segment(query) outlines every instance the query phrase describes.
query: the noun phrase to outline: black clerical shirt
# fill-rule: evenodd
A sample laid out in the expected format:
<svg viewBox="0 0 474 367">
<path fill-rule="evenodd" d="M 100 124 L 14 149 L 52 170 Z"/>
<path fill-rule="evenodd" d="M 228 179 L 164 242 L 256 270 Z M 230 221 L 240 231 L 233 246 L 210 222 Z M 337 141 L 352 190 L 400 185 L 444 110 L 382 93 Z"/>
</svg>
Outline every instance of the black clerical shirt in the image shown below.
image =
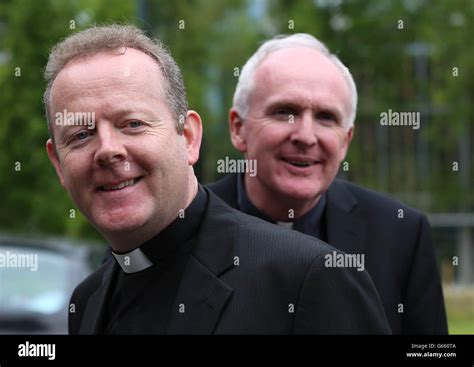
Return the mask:
<svg viewBox="0 0 474 367">
<path fill-rule="evenodd" d="M 169 225 L 154 237 L 139 247 L 153 265 L 143 270 L 133 273 L 126 273 L 120 268 L 117 274 L 111 295 L 109 299 L 107 317 L 103 330 L 104 334 L 161 334 L 166 332 L 170 312 L 179 310 L 172 310 L 177 292 L 186 263 L 195 241 L 204 214 L 207 206 L 208 196 L 203 188 L 199 186 L 197 195 L 185 211 Z"/>
<path fill-rule="evenodd" d="M 320 239 L 327 242 L 327 237 L 325 229 L 325 215 L 326 199 L 325 194 L 322 194 L 321 198 L 312 209 L 302 216 L 291 221 L 289 217 L 290 222 L 284 225 L 285 226 L 297 231 Z M 263 213 L 257 208 L 253 204 L 248 197 L 245 187 L 244 175 L 240 174 L 237 180 L 237 197 L 238 209 L 244 212 L 244 213 L 258 217 L 272 223 L 282 225 L 282 222 L 277 222 Z"/>
</svg>

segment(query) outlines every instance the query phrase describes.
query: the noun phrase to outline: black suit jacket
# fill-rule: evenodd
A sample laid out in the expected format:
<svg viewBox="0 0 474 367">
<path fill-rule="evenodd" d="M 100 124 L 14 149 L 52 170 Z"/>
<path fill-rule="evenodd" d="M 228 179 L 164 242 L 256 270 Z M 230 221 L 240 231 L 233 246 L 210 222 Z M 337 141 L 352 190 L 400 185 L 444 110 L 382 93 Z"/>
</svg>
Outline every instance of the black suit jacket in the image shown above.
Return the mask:
<svg viewBox="0 0 474 367">
<path fill-rule="evenodd" d="M 309 333 L 339 334 L 352 333 L 389 333 L 390 331 L 379 297 L 367 272 L 349 268 L 329 268 L 324 266 L 324 254 L 333 252 L 333 248 L 314 238 L 281 228 L 245 214 L 231 208 L 209 191 L 208 206 L 197 239 L 180 284 L 167 328 L 168 334 L 276 334 Z M 108 299 L 110 297 L 114 274 L 120 270 L 114 259 L 110 259 L 76 288 L 70 300 L 75 309 L 69 315 L 69 333 L 74 334 L 101 333 Z M 180 305 L 184 305 L 184 313 L 180 313 Z"/>
<path fill-rule="evenodd" d="M 398 334 L 444 334 L 448 333 L 443 295 L 431 240 L 429 224 L 425 216 L 401 203 L 342 180 L 336 179 L 326 193 L 326 226 L 327 242 L 343 252 L 365 254 L 366 267 L 374 282 L 381 299 L 393 333 Z M 232 174 L 207 186 L 232 207 L 238 208 L 237 197 L 237 174 Z"/>
</svg>

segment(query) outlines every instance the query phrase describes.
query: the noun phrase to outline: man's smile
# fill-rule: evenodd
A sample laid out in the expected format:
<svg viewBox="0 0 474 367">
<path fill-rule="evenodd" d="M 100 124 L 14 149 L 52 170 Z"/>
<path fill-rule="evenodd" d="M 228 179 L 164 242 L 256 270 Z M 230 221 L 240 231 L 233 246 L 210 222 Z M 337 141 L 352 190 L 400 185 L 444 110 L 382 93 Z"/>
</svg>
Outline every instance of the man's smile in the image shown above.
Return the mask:
<svg viewBox="0 0 474 367">
<path fill-rule="evenodd" d="M 120 190 L 127 187 L 133 186 L 141 180 L 142 176 L 138 177 L 122 180 L 117 182 L 109 183 L 102 185 L 98 187 L 98 190 L 103 191 L 113 191 Z"/>
<path fill-rule="evenodd" d="M 290 173 L 299 175 L 301 174 L 305 175 L 311 174 L 317 166 L 323 163 L 321 159 L 313 156 L 292 154 L 293 155 L 284 155 L 279 157 L 279 159 L 287 169 Z"/>
</svg>

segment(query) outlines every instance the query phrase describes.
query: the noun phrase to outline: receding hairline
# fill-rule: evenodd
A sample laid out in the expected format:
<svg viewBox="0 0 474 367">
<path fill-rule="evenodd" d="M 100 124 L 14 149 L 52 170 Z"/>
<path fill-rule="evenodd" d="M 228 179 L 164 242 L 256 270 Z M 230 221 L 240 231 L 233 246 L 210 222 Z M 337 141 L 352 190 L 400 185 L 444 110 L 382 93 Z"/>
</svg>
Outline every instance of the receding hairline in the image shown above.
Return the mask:
<svg viewBox="0 0 474 367">
<path fill-rule="evenodd" d="M 334 61 L 331 56 L 333 54 L 327 54 L 322 51 L 312 47 L 304 45 L 296 45 L 288 47 L 273 50 L 268 53 L 257 63 L 255 67 L 255 72 L 266 62 L 273 56 L 278 56 L 276 55 L 284 52 L 289 53 L 293 50 L 304 50 L 308 52 L 313 53 L 328 61 L 328 63 L 332 64 L 339 72 L 339 73 L 343 79 L 346 79 L 342 71 Z"/>
<path fill-rule="evenodd" d="M 289 53 L 293 50 L 297 49 L 306 51 L 314 54 L 319 56 L 323 60 L 327 61 L 328 65 L 332 65 L 333 69 L 337 72 L 343 82 L 345 86 L 345 90 L 346 94 L 348 113 L 350 113 L 351 107 L 351 97 L 352 93 L 350 84 L 346 77 L 338 65 L 334 61 L 331 56 L 333 54 L 328 54 L 322 51 L 312 47 L 304 45 L 293 45 L 295 46 L 286 47 L 275 50 L 273 50 L 265 55 L 255 66 L 254 71 L 254 76 L 253 80 L 252 87 L 248 96 L 249 99 L 257 87 L 256 82 L 257 76 L 265 71 L 264 67 L 267 66 L 264 64 L 268 63 L 269 59 L 274 58 L 280 54 L 284 52 Z M 269 67 L 269 69 L 275 72 L 273 67 Z M 291 68 L 291 64 L 287 65 Z M 279 62 L 282 62 L 281 58 Z"/>
</svg>

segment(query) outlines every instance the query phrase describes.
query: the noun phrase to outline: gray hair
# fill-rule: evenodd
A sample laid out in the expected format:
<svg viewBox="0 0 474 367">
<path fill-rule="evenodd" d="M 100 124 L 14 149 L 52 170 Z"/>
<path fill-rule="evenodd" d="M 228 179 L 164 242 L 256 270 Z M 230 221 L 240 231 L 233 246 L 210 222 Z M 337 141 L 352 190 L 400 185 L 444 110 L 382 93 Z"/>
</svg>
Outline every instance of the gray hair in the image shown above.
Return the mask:
<svg viewBox="0 0 474 367">
<path fill-rule="evenodd" d="M 249 110 L 249 97 L 254 87 L 255 80 L 254 75 L 257 67 L 269 54 L 282 49 L 300 47 L 306 47 L 314 49 L 324 54 L 340 69 L 348 84 L 351 95 L 351 108 L 348 120 L 346 122 L 346 128 L 348 129 L 354 125 L 357 107 L 357 89 L 353 78 L 348 68 L 340 61 L 338 57 L 331 53 L 323 43 L 311 35 L 302 33 L 299 33 L 288 36 L 284 35 L 280 35 L 263 43 L 253 55 L 247 61 L 241 71 L 234 95 L 233 102 L 233 106 L 241 116 L 242 118 L 246 118 Z"/>
<path fill-rule="evenodd" d="M 51 137 L 53 137 L 49 113 L 51 101 L 51 89 L 57 75 L 66 65 L 70 60 L 94 55 L 103 52 L 113 51 L 122 48 L 132 48 L 143 52 L 153 58 L 157 63 L 164 77 L 165 83 L 164 90 L 167 101 L 176 118 L 176 127 L 179 134 L 183 132 L 183 118 L 186 114 L 188 109 L 188 102 L 181 72 L 166 46 L 156 39 L 149 38 L 142 30 L 130 25 L 123 25 L 113 24 L 107 26 L 93 27 L 74 34 L 61 41 L 51 50 L 44 74 L 47 85 L 43 98 L 48 122 L 48 129 Z"/>
</svg>

